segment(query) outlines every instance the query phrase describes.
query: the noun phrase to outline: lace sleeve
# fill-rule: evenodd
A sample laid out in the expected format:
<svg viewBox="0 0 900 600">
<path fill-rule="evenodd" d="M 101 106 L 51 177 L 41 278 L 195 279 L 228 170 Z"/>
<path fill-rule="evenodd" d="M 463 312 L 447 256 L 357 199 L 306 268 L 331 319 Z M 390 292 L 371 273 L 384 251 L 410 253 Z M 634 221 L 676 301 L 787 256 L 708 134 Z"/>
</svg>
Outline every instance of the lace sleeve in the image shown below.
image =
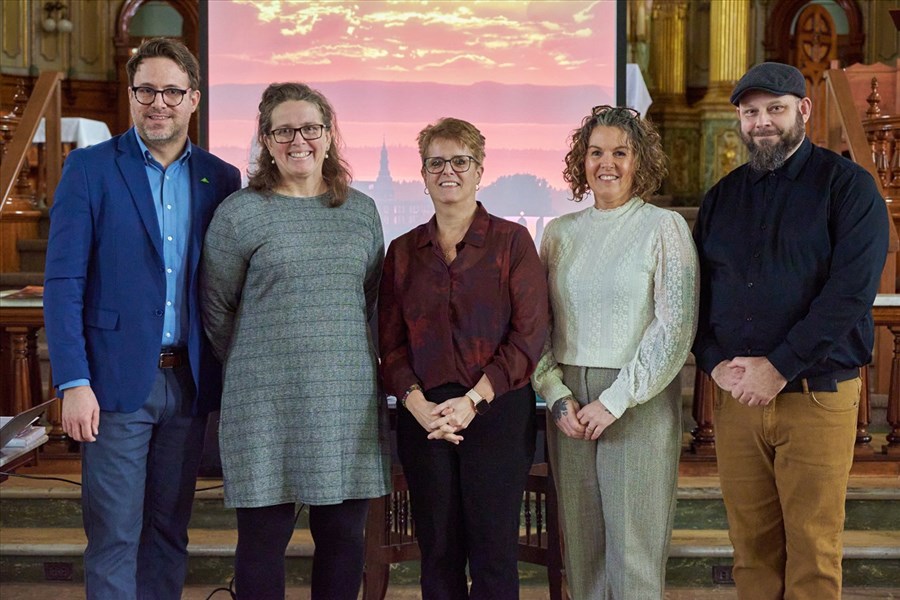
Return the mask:
<svg viewBox="0 0 900 600">
<path fill-rule="evenodd" d="M 688 355 L 696 329 L 699 287 L 697 254 L 687 225 L 680 215 L 668 213 L 657 228 L 653 249 L 656 261 L 653 283 L 653 318 L 643 333 L 634 355 L 621 369 L 615 382 L 600 395 L 600 400 L 617 419 L 629 408 L 645 402 L 659 393 L 677 376 Z"/>
</svg>

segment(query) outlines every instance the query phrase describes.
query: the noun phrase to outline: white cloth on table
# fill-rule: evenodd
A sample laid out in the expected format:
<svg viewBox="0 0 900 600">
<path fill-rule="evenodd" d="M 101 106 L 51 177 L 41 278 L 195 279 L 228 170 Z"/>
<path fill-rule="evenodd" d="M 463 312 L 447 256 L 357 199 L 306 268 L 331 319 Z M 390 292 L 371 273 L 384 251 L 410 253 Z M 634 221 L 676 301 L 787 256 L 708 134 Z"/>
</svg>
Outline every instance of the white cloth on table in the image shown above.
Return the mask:
<svg viewBox="0 0 900 600">
<path fill-rule="evenodd" d="M 84 118 L 70 117 L 61 119 L 61 141 L 65 143 L 74 143 L 77 148 L 84 148 L 107 140 L 112 137 L 106 123 Z M 41 119 L 36 132 L 31 143 L 45 143 L 45 119 Z"/>
</svg>

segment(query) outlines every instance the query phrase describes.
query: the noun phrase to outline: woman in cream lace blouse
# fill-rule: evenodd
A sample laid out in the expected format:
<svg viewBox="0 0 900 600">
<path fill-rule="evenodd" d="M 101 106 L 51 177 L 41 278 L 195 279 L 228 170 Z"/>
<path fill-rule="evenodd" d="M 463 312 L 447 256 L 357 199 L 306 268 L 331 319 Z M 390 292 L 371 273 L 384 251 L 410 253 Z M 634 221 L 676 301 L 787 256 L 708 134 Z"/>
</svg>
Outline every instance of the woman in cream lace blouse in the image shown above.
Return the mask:
<svg viewBox="0 0 900 600">
<path fill-rule="evenodd" d="M 666 174 L 665 159 L 656 128 L 629 108 L 595 107 L 572 135 L 564 175 L 577 202 L 590 191 L 595 199 L 593 207 L 555 219 L 546 227 L 540 255 L 547 270 L 553 321 L 547 348 L 533 376 L 534 387 L 549 406 L 548 443 L 560 504 L 560 518 L 565 544 L 565 568 L 574 600 L 662 598 L 673 515 L 681 437 L 681 391 L 679 375 L 695 334 L 698 292 L 697 258 L 689 230 L 681 215 L 646 203 L 643 198 L 656 190 Z"/>
</svg>

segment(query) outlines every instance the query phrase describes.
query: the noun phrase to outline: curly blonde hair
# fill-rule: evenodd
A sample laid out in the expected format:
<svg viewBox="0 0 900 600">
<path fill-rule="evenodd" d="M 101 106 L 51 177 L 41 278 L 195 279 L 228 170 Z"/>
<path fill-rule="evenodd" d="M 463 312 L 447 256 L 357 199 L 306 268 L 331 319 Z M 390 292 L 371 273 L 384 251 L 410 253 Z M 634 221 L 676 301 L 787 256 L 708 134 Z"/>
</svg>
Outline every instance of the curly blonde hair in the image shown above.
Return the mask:
<svg viewBox="0 0 900 600">
<path fill-rule="evenodd" d="M 633 196 L 643 197 L 657 191 L 668 173 L 667 166 L 667 158 L 663 151 L 659 133 L 651 122 L 632 109 L 621 107 L 597 106 L 583 119 L 580 127 L 572 131 L 570 138 L 570 149 L 565 158 L 564 180 L 568 183 L 573 196 L 572 200 L 580 202 L 587 193 L 589 188 L 584 167 L 585 159 L 591 135 L 596 127 L 601 126 L 615 127 L 623 131 L 635 156 L 634 174 L 631 192 Z"/>
</svg>

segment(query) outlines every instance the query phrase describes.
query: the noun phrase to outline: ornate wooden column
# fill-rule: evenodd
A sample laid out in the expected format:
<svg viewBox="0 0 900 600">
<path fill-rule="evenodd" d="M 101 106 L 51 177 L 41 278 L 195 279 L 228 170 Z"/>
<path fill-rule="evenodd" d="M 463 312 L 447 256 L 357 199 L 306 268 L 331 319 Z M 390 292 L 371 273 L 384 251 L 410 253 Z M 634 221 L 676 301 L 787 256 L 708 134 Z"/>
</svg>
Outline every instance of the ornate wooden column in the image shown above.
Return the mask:
<svg viewBox="0 0 900 600">
<path fill-rule="evenodd" d="M 657 0 L 653 5 L 651 14 L 652 40 L 650 65 L 654 103 L 668 103 L 685 104 L 684 96 L 686 87 L 686 30 L 687 0 Z"/>
<path fill-rule="evenodd" d="M 710 4 L 710 85 L 705 101 L 710 100 L 727 102 L 735 84 L 747 69 L 749 50 L 750 3 L 745 0 L 718 0 Z"/>
<path fill-rule="evenodd" d="M 35 334 L 28 327 L 7 327 L 6 331 L 10 337 L 12 364 L 13 393 L 11 399 L 11 415 L 17 415 L 33 405 L 31 395 L 32 389 L 30 368 L 32 362 L 29 358 L 29 348 L 28 338 Z"/>
<path fill-rule="evenodd" d="M 706 97 L 699 104 L 701 111 L 701 165 L 702 189 L 707 190 L 723 176 L 746 161 L 746 151 L 738 131 L 738 122 L 735 110 L 728 100 L 734 86 L 748 68 L 750 12 L 750 3 L 746 0 L 717 0 L 710 4 L 710 80 Z"/>
<path fill-rule="evenodd" d="M 700 149 L 698 124 L 699 120 L 699 110 L 688 107 L 686 101 L 686 66 L 687 60 L 686 39 L 688 0 L 658 0 L 653 3 L 651 15 L 650 82 L 654 102 L 650 110 L 650 117 L 660 130 L 664 149 L 669 159 L 669 175 L 663 186 L 662 193 L 681 200 L 696 200 L 702 193 L 698 171 Z"/>
</svg>

